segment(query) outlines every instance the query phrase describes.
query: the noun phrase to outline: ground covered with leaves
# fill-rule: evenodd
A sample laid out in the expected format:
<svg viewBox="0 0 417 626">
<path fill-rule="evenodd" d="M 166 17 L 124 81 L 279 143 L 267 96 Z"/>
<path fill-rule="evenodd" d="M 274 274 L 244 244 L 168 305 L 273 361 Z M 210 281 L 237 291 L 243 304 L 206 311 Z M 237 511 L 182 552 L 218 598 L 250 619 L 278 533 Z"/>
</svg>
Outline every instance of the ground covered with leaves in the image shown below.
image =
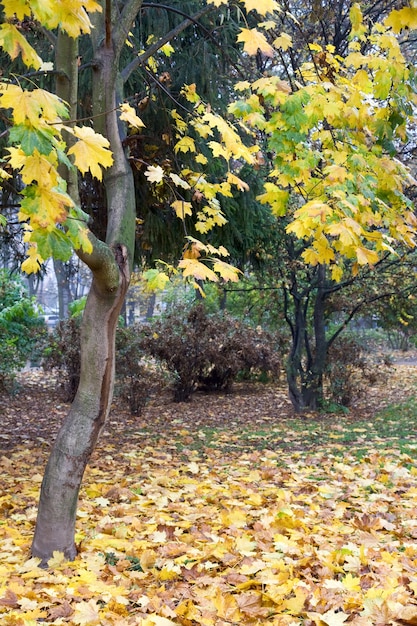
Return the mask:
<svg viewBox="0 0 417 626">
<path fill-rule="evenodd" d="M 68 564 L 57 553 L 45 571 L 29 553 L 42 474 L 54 433 L 68 407 L 59 400 L 53 381 L 36 372 L 22 375 L 20 395 L 2 402 L 2 423 L 0 434 L 0 620 L 6 626 L 34 626 L 38 624 L 173 626 L 228 626 L 232 625 L 313 626 L 417 624 L 417 481 L 416 450 L 417 403 L 414 399 L 417 367 L 398 364 L 385 384 L 374 388 L 349 413 L 294 416 L 282 386 L 239 383 L 232 394 L 212 396 L 197 394 L 189 404 L 173 404 L 167 395 L 152 399 L 141 418 L 133 418 L 116 402 L 107 428 L 87 470 L 79 505 L 77 531 L 78 559 Z"/>
</svg>

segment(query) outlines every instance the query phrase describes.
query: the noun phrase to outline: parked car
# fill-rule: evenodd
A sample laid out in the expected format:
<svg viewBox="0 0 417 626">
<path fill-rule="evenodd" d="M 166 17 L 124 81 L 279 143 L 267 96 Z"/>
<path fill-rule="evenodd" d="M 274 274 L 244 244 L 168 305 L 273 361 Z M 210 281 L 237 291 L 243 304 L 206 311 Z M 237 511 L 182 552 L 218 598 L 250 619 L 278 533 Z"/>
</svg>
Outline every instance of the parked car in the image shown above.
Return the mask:
<svg viewBox="0 0 417 626">
<path fill-rule="evenodd" d="M 50 327 L 55 327 L 58 323 L 60 320 L 59 315 L 55 313 L 50 313 L 52 314 L 44 314 L 43 317 L 47 326 Z"/>
</svg>

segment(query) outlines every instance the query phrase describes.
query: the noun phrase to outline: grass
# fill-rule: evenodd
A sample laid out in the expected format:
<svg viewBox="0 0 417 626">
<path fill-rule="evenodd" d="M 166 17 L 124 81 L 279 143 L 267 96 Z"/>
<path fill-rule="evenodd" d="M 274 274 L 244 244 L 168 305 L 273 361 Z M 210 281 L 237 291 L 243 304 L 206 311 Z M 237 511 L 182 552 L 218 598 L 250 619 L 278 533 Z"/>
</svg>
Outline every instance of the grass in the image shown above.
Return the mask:
<svg viewBox="0 0 417 626">
<path fill-rule="evenodd" d="M 346 415 L 334 415 L 330 414 L 294 417 L 283 420 L 271 421 L 270 427 L 251 424 L 236 431 L 230 423 L 223 427 L 219 425 L 214 428 L 202 427 L 190 443 L 185 444 L 180 437 L 173 443 L 178 451 L 191 450 L 204 455 L 204 450 L 215 448 L 222 449 L 225 453 L 236 452 L 247 452 L 254 449 L 263 449 L 280 450 L 284 452 L 299 451 L 313 451 L 319 448 L 327 448 L 333 455 L 342 456 L 347 450 L 359 459 L 373 450 L 377 451 L 388 450 L 415 456 L 417 448 L 417 439 L 414 435 L 417 425 L 417 399 L 412 398 L 403 403 L 389 406 L 372 418 L 360 419 Z"/>
</svg>

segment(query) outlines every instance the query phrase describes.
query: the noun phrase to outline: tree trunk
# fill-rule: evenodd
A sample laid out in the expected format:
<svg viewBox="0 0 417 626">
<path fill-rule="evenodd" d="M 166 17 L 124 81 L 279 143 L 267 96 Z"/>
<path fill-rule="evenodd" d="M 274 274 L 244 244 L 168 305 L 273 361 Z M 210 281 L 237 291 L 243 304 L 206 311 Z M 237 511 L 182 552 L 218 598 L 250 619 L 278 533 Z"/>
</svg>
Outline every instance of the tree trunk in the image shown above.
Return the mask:
<svg viewBox="0 0 417 626">
<path fill-rule="evenodd" d="M 92 271 L 93 278 L 83 317 L 81 335 L 81 372 L 78 390 L 67 417 L 61 427 L 51 453 L 42 482 L 36 527 L 31 553 L 41 558 L 44 565 L 52 556 L 54 551 L 62 551 L 69 560 L 76 556 L 75 523 L 78 495 L 84 471 L 108 416 L 113 392 L 115 357 L 115 336 L 118 319 L 125 297 L 129 282 L 133 256 L 135 231 L 135 194 L 133 176 L 123 148 L 117 114 L 117 92 L 120 87 L 118 73 L 119 55 L 139 2 L 135 0 L 123 6 L 131 11 L 118 21 L 117 7 L 113 5 L 113 23 L 118 34 L 119 43 L 113 41 L 110 9 L 112 5 L 108 0 L 104 12 L 95 16 L 95 27 L 92 38 L 95 56 L 93 64 L 93 112 L 97 130 L 108 138 L 115 162 L 105 175 L 105 184 L 108 216 L 106 242 L 100 241 L 90 233 L 93 250 L 90 255 L 78 250 L 78 255 Z"/>
<path fill-rule="evenodd" d="M 78 390 L 69 412 L 58 434 L 49 459 L 42 484 L 36 528 L 32 548 L 32 554 L 41 558 L 45 565 L 55 550 L 63 552 L 68 559 L 74 559 L 76 555 L 74 536 L 78 495 L 85 468 L 107 418 L 112 396 L 114 376 L 114 340 L 118 317 L 128 287 L 129 267 L 125 251 L 121 248 L 115 250 L 113 258 L 109 255 L 104 266 L 93 279 L 84 314 L 81 338 L 82 347 L 81 360 L 81 378 Z"/>
<path fill-rule="evenodd" d="M 316 411 L 321 405 L 323 401 L 323 378 L 326 365 L 328 346 L 326 341 L 324 308 L 325 288 L 325 266 L 319 266 L 317 272 L 317 284 L 314 294 L 309 291 L 302 297 L 294 290 L 292 295 L 294 310 L 294 322 L 290 324 L 292 332 L 292 349 L 287 360 L 286 371 L 289 392 L 289 396 L 294 408 L 297 412 L 310 411 Z M 314 341 L 312 342 L 309 336 L 308 322 L 309 302 L 314 297 L 313 325 Z M 314 342 L 314 351 L 310 346 Z"/>
<path fill-rule="evenodd" d="M 71 295 L 69 277 L 70 267 L 64 262 L 54 258 L 53 262 L 55 275 L 56 276 L 58 297 L 58 303 L 59 319 L 62 320 L 67 318 L 69 314 L 69 305 L 72 299 Z"/>
</svg>

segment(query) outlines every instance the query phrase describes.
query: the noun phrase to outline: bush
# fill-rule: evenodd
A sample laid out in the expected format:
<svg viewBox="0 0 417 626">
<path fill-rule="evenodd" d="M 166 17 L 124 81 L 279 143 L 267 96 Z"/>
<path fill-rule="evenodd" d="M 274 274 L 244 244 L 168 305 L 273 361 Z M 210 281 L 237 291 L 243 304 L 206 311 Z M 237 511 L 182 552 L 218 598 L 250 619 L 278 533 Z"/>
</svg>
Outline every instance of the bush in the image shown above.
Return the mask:
<svg viewBox="0 0 417 626">
<path fill-rule="evenodd" d="M 127 402 L 132 413 L 139 415 L 150 396 L 167 384 L 168 372 L 173 383 L 175 401 L 187 400 L 197 388 L 209 391 L 228 390 L 238 375 L 246 377 L 261 374 L 265 377 L 276 377 L 280 369 L 280 359 L 276 348 L 277 342 L 276 338 L 260 329 L 256 329 L 225 314 L 206 314 L 203 305 L 197 305 L 185 316 L 181 314 L 171 314 L 150 324 L 118 328 L 116 336 L 116 394 Z M 78 318 L 61 321 L 50 335 L 48 346 L 44 354 L 44 367 L 48 370 L 57 370 L 66 401 L 72 401 L 78 387 L 80 372 L 80 327 Z"/>
<path fill-rule="evenodd" d="M 118 328 L 116 336 L 116 381 L 115 394 L 127 402 L 132 415 L 140 415 L 151 395 L 166 385 L 166 377 L 163 371 L 152 362 L 144 357 L 142 346 L 142 332 L 140 327 L 136 326 Z"/>
<path fill-rule="evenodd" d="M 152 364 L 144 360 L 140 345 L 141 336 L 137 328 L 129 327 L 122 327 L 117 329 L 116 340 L 116 371 L 115 394 L 126 402 L 133 414 L 140 415 L 151 393 L 160 388 L 165 382 L 163 372 Z M 80 376 L 80 336 L 81 318 L 78 316 L 61 321 L 49 337 L 48 345 L 44 351 L 43 367 L 49 371 L 54 370 L 58 372 L 58 378 L 64 401 L 72 403 L 78 387 Z"/>
<path fill-rule="evenodd" d="M 361 343 L 351 336 L 339 336 L 329 349 L 325 379 L 327 390 L 327 400 L 340 406 L 346 407 L 350 406 L 353 400 L 358 398 L 365 393 L 367 387 L 386 377 L 390 364 L 388 360 L 381 357 L 381 363 L 377 363 L 363 353 Z"/>
<path fill-rule="evenodd" d="M 174 401 L 185 401 L 199 388 L 209 391 L 228 390 L 239 373 L 250 374 L 254 372 L 264 372 L 271 376 L 277 376 L 280 366 L 280 359 L 274 347 L 275 341 L 273 337 L 259 329 L 254 329 L 248 325 L 233 318 L 226 313 L 207 314 L 203 304 L 198 304 L 186 315 L 180 313 L 170 314 L 165 318 L 158 320 L 149 327 L 147 335 L 142 341 L 143 351 L 163 362 L 169 371 L 175 376 L 174 387 Z"/>
<path fill-rule="evenodd" d="M 0 274 L 0 392 L 5 392 L 9 390 L 16 373 L 24 367 L 29 359 L 36 363 L 40 357 L 41 345 L 47 331 L 44 321 L 37 310 L 34 299 L 28 297 L 26 290 L 21 281 L 18 277 L 11 277 L 4 269 Z"/>
</svg>

